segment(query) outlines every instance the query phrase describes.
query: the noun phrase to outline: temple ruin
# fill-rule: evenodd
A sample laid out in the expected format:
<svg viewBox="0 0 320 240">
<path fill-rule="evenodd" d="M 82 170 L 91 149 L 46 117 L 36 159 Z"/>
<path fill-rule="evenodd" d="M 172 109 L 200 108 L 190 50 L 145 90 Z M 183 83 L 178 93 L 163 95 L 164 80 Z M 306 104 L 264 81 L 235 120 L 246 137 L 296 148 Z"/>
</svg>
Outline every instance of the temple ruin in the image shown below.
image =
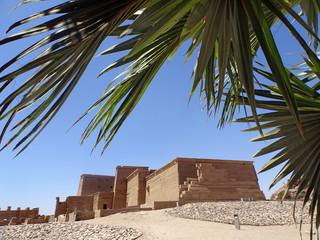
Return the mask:
<svg viewBox="0 0 320 240">
<path fill-rule="evenodd" d="M 1 210 L 0 208 L 0 226 L 9 225 L 29 224 L 32 223 L 44 223 L 49 221 L 50 216 L 39 215 L 39 208 L 32 208 L 34 209 L 27 208 L 23 211 L 19 206 L 16 210 L 12 210 L 10 205 L 9 207 L 8 205 L 7 210 Z"/>
<path fill-rule="evenodd" d="M 193 202 L 218 201 L 234 201 L 246 198 L 257 200 L 265 200 L 265 196 L 259 187 L 257 176 L 252 161 L 243 161 L 187 158 L 176 158 L 164 166 L 157 170 L 149 170 L 149 167 L 133 166 L 117 166 L 115 176 L 108 176 L 84 174 L 81 177 L 77 196 L 69 196 L 62 203 L 57 196 L 55 216 L 59 221 L 64 221 L 81 220 L 104 216 L 121 211 L 134 211 L 138 209 L 160 209 Z"/>
</svg>

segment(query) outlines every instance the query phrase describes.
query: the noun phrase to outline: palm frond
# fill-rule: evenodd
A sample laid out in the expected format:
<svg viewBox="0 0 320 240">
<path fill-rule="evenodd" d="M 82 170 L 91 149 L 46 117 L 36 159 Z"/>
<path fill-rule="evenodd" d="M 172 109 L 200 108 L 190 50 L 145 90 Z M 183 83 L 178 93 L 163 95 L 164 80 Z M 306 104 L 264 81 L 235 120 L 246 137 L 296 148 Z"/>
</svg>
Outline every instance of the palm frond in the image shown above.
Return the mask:
<svg viewBox="0 0 320 240">
<path fill-rule="evenodd" d="M 1 88 L 2 92 L 12 81 L 20 75 L 36 68 L 36 72 L 24 83 L 16 90 L 11 93 L 5 100 L 0 103 L 1 120 L 11 114 L 6 126 L 3 130 L 0 141 L 4 135 L 11 121 L 18 112 L 41 100 L 40 105 L 25 118 L 18 123 L 14 128 L 19 128 L 18 132 L 3 146 L 8 146 L 39 118 L 40 118 L 34 127 L 16 144 L 15 149 L 34 134 L 38 135 L 52 118 L 59 110 L 77 84 L 90 61 L 105 38 L 115 30 L 138 10 L 146 6 L 149 1 L 92 1 L 79 0 L 64 3 L 39 13 L 13 24 L 8 31 L 26 23 L 45 16 L 58 14 L 58 17 L 31 28 L 8 37 L 0 41 L 0 45 L 45 32 L 55 31 L 34 44 L 9 61 L 0 68 L 0 73 L 20 59 L 42 47 L 48 46 L 46 50 L 41 53 L 25 65 L 12 72 L 0 77 L 0 82 L 4 83 Z M 6 110 L 13 101 L 20 96 L 22 97 L 18 104 Z"/>
<path fill-rule="evenodd" d="M 248 0 L 219 0 L 215 1 L 201 0 L 149 0 L 103 1 L 76 0 L 68 1 L 33 15 L 15 23 L 9 28 L 9 32 L 17 27 L 50 15 L 51 19 L 1 40 L 0 45 L 43 33 L 50 34 L 29 47 L 0 67 L 0 73 L 17 61 L 43 47 L 48 47 L 27 64 L 1 77 L 1 91 L 8 87 L 17 77 L 29 71 L 36 70 L 34 74 L 0 103 L 0 120 L 8 119 L 0 137 L 1 140 L 17 114 L 37 102 L 39 106 L 12 128 L 18 131 L 4 146 L 5 147 L 17 140 L 26 132 L 25 136 L 17 143 L 16 148 L 37 133 L 48 123 L 61 107 L 75 87 L 98 48 L 107 36 L 117 36 L 122 39 L 120 43 L 103 51 L 101 55 L 125 51 L 123 57 L 106 67 L 100 74 L 101 75 L 115 68 L 130 64 L 119 76 L 110 83 L 104 94 L 81 118 L 100 104 L 103 104 L 82 135 L 82 141 L 100 127 L 95 146 L 104 139 L 106 147 L 123 122 L 136 105 L 153 78 L 166 59 L 170 58 L 185 42 L 192 40 L 187 53 L 187 59 L 198 49 L 199 53 L 195 69 L 191 96 L 200 88 L 201 98 L 206 100 L 206 107 L 209 114 L 218 112 L 219 106 L 224 103 L 221 117 L 219 123 L 220 127 L 231 121 L 238 106 L 232 96 L 243 96 L 248 99 L 257 127 L 261 130 L 256 109 L 254 68 L 252 62 L 259 47 L 262 49 L 277 85 L 302 135 L 303 134 L 297 105 L 287 71 L 284 67 L 270 28 L 279 18 L 289 29 L 306 51 L 311 64 L 317 68 L 320 66 L 318 59 L 285 16 L 288 11 L 313 37 L 314 41 L 319 40 L 312 30 L 317 29 L 315 12 L 310 11 L 310 6 L 305 1 L 294 1 L 289 4 L 281 1 L 265 0 L 260 1 Z M 306 24 L 301 17 L 290 10 L 297 4 L 301 5 L 308 19 Z M 20 97 L 22 99 L 16 104 L 11 104 Z M 21 4 L 35 1 L 25 0 Z"/>
<path fill-rule="evenodd" d="M 267 111 L 266 113 L 258 114 L 261 129 L 271 129 L 262 136 L 257 136 L 251 140 L 255 142 L 257 141 L 274 140 L 273 142 L 260 150 L 253 156 L 256 157 L 271 153 L 277 153 L 258 172 L 264 172 L 282 164 L 284 165 L 271 184 L 270 188 L 284 178 L 290 175 L 286 191 L 299 180 L 299 186 L 297 196 L 304 190 L 306 191 L 304 206 L 311 200 L 309 211 L 312 223 L 314 217 L 313 213 L 315 213 L 316 227 L 319 228 L 319 221 L 320 209 L 317 207 L 320 200 L 318 192 L 320 185 L 319 179 L 320 173 L 319 162 L 320 164 L 320 125 L 318 124 L 320 116 L 320 94 L 314 89 L 309 87 L 305 82 L 310 82 L 305 79 L 301 79 L 296 76 L 287 69 L 295 99 L 297 103 L 301 124 L 304 131 L 303 138 L 295 125 L 295 121 L 290 112 L 279 88 L 264 85 L 265 90 L 261 90 L 254 92 L 259 100 L 256 100 L 256 106 Z M 239 122 L 254 122 L 254 117 L 246 117 L 235 121 Z M 258 71 L 274 81 L 272 74 L 265 71 Z M 258 131 L 257 126 L 246 130 L 247 131 Z M 250 102 L 246 99 L 244 99 L 246 105 Z"/>
</svg>

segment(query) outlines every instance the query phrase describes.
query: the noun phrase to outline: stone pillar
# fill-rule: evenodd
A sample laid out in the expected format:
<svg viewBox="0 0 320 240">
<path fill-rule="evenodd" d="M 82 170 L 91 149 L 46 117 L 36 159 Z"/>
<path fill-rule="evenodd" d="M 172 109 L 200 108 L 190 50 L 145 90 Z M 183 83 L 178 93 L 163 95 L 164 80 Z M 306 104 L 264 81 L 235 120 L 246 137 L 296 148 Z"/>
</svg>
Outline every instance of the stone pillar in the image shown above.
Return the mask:
<svg viewBox="0 0 320 240">
<path fill-rule="evenodd" d="M 30 209 L 28 206 L 25 210 L 25 214 L 26 218 L 29 218 L 30 210 Z"/>
<path fill-rule="evenodd" d="M 7 219 L 10 220 L 11 218 L 11 214 L 12 216 L 11 211 L 11 206 L 8 206 L 7 209 Z"/>
<path fill-rule="evenodd" d="M 33 211 L 34 209 L 34 214 L 35 216 L 33 217 L 38 217 L 39 215 L 39 208 L 34 208 Z"/>
<path fill-rule="evenodd" d="M 60 211 L 60 198 L 58 197 L 56 197 L 56 202 L 55 215 L 54 213 L 55 218 L 59 217 L 57 216 L 61 214 Z"/>
<path fill-rule="evenodd" d="M 20 219 L 21 210 L 20 212 L 21 208 L 19 207 L 17 208 L 17 212 L 16 216 L 19 221 Z"/>
</svg>

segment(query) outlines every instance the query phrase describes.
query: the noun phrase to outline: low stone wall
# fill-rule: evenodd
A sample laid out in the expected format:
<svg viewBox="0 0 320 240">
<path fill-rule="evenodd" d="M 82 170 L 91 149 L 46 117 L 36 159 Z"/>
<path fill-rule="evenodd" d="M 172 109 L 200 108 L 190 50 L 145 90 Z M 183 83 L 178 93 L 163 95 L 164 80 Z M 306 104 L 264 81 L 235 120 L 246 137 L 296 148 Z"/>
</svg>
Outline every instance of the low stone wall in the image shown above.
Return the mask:
<svg viewBox="0 0 320 240">
<path fill-rule="evenodd" d="M 8 206 L 7 210 L 1 210 L 0 208 L 0 226 L 11 225 L 17 225 L 22 224 L 25 220 L 26 219 L 30 218 L 32 219 L 36 219 L 40 217 L 44 217 L 39 215 L 39 208 L 32 208 L 34 209 L 26 208 L 25 210 L 21 210 L 21 209 L 19 206 L 16 210 L 12 210 L 11 207 L 12 206 Z"/>
<path fill-rule="evenodd" d="M 37 224 L 44 223 L 48 223 L 48 218 L 44 218 L 46 219 L 26 219 L 24 223 L 23 223 L 24 225 L 29 224 Z"/>
<path fill-rule="evenodd" d="M 5 226 L 9 224 L 9 221 L 7 219 L 6 221 L 2 221 L 0 222 L 0 226 Z"/>
<path fill-rule="evenodd" d="M 162 209 L 167 208 L 176 207 L 177 205 L 177 201 L 154 201 L 153 204 L 153 208 L 154 210 L 158 209 Z"/>
<path fill-rule="evenodd" d="M 85 212 L 76 212 L 76 215 L 75 212 L 68 214 L 68 220 L 69 222 L 76 221 L 86 220 L 93 219 L 95 216 L 95 212 L 93 211 L 89 211 Z"/>
<path fill-rule="evenodd" d="M 122 213 L 130 212 L 141 211 L 148 211 L 153 209 L 151 208 L 127 208 L 125 209 L 103 209 L 97 210 L 96 209 L 94 218 L 98 218 L 121 212 Z"/>
<path fill-rule="evenodd" d="M 54 215 L 50 215 L 49 217 L 48 215 L 48 222 L 56 222 L 56 219 Z"/>
<path fill-rule="evenodd" d="M 57 221 L 60 222 L 66 222 L 68 220 L 67 216 L 69 215 L 61 215 L 57 216 Z"/>
<path fill-rule="evenodd" d="M 94 214 L 94 218 L 98 218 L 106 216 L 117 213 L 121 211 L 120 209 L 99 209 L 101 210 L 96 210 Z"/>
<path fill-rule="evenodd" d="M 146 205 L 153 206 L 153 202 L 157 201 L 161 202 L 163 201 L 168 202 L 175 201 L 173 202 L 179 201 L 179 175 L 177 162 L 173 161 L 168 164 L 154 172 L 146 177 Z"/>
</svg>

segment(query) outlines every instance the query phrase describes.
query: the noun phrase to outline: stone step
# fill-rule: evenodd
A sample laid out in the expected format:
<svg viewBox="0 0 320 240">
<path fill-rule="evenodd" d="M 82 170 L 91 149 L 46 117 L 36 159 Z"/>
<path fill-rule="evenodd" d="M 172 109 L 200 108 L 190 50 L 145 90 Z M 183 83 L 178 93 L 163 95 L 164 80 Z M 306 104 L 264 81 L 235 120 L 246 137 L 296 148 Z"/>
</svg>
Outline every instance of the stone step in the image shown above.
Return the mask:
<svg viewBox="0 0 320 240">
<path fill-rule="evenodd" d="M 187 181 L 198 181 L 198 178 L 187 178 Z"/>
<path fill-rule="evenodd" d="M 188 191 L 191 192 L 200 192 L 198 191 L 207 192 L 217 192 L 221 191 L 236 192 L 243 192 L 243 193 L 259 191 L 260 193 L 260 190 L 253 188 L 250 189 L 248 188 L 243 189 L 243 188 L 230 187 L 226 186 L 225 187 L 221 186 L 210 187 L 198 186 L 189 186 Z"/>
<path fill-rule="evenodd" d="M 199 187 L 189 187 L 188 192 L 189 193 L 190 193 L 194 192 L 198 194 L 199 192 L 202 193 L 212 193 L 216 194 L 220 192 L 227 192 L 231 193 L 234 192 L 238 192 L 237 189 L 233 188 L 223 187 L 218 187 L 207 189 L 209 188 Z"/>
<path fill-rule="evenodd" d="M 191 183 L 192 182 L 197 182 L 198 180 L 198 178 L 188 178 L 186 179 L 188 180 L 184 181 L 184 185 L 187 185 Z"/>
<path fill-rule="evenodd" d="M 179 188 L 179 192 L 181 193 L 183 191 L 187 191 L 188 189 L 188 185 L 180 185 Z"/>
<path fill-rule="evenodd" d="M 180 202 L 181 205 L 188 204 L 188 203 L 203 202 L 216 202 L 223 201 L 220 199 L 181 199 Z M 223 199 L 224 202 L 225 201 L 240 201 L 240 199 Z"/>
<path fill-rule="evenodd" d="M 180 194 L 180 198 L 185 199 L 195 199 L 199 200 L 202 199 L 221 200 L 228 199 L 239 200 L 242 198 L 249 198 L 260 199 L 263 193 L 254 191 L 255 192 L 248 192 L 246 193 L 234 191 L 218 191 L 214 192 L 210 191 L 206 192 L 202 191 L 185 191 Z"/>
<path fill-rule="evenodd" d="M 225 176 L 207 176 L 203 177 L 203 175 L 200 175 L 198 181 L 203 182 L 234 182 L 238 181 L 234 178 L 229 178 Z"/>
<path fill-rule="evenodd" d="M 252 188 L 250 187 L 257 189 L 259 185 L 255 182 L 249 181 L 243 181 L 233 182 L 235 181 L 229 182 L 203 182 L 199 181 L 197 182 L 192 182 L 188 185 L 194 186 L 198 186 L 213 187 L 227 187 L 244 188 Z"/>
</svg>

